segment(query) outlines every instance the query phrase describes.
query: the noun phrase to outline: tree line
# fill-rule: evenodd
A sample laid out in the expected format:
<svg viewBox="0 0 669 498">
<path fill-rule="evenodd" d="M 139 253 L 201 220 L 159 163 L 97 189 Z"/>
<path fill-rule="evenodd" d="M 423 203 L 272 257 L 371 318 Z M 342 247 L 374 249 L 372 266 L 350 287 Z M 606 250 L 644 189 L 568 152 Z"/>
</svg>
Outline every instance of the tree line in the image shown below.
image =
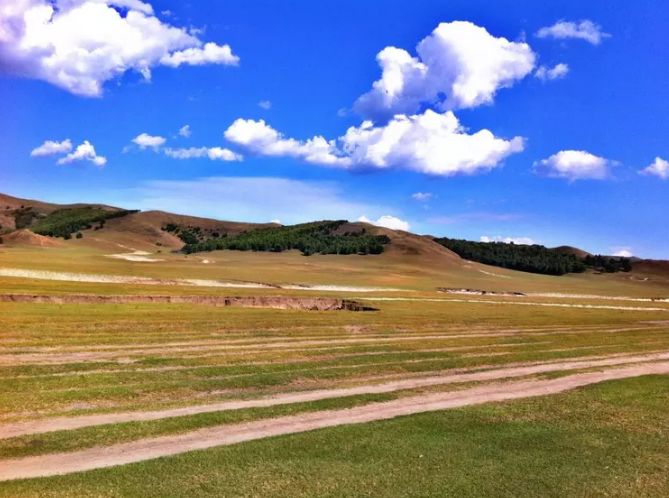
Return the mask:
<svg viewBox="0 0 669 498">
<path fill-rule="evenodd" d="M 569 273 L 580 273 L 589 269 L 605 272 L 631 271 L 631 264 L 629 258 L 615 257 L 597 255 L 580 258 L 572 254 L 565 254 L 541 245 L 522 245 L 510 243 L 494 242 L 477 242 L 459 239 L 452 239 L 444 237 L 434 240 L 465 259 L 490 265 L 527 272 L 552 275 L 563 275 Z"/>
<path fill-rule="evenodd" d="M 204 240 L 197 240 L 197 234 L 191 229 L 179 229 L 175 226 L 164 226 L 165 230 L 175 232 L 185 243 L 182 252 L 191 253 L 227 249 L 232 250 L 251 251 L 280 252 L 293 249 L 299 250 L 302 254 L 307 256 L 315 254 L 382 254 L 385 245 L 391 241 L 386 235 L 377 236 L 367 233 L 365 229 L 359 231 L 339 233 L 337 230 L 346 223 L 346 219 L 337 221 L 323 221 L 287 226 L 258 228 L 234 235 L 222 235 Z"/>
</svg>

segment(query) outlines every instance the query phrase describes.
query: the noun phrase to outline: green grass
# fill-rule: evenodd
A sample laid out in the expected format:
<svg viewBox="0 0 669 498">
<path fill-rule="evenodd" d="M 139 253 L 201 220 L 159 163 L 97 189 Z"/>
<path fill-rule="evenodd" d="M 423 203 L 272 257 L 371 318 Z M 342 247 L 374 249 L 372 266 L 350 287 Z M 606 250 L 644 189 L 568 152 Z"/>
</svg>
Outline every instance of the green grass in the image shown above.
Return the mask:
<svg viewBox="0 0 669 498">
<path fill-rule="evenodd" d="M 560 395 L 403 417 L 389 421 L 321 430 L 184 454 L 174 457 L 65 476 L 0 484 L 0 496 L 137 496 L 152 497 L 185 496 L 339 497 L 344 496 L 405 497 L 440 496 L 474 497 L 619 496 L 668 496 L 669 488 L 669 421 L 665 411 L 669 401 L 669 377 L 650 376 L 601 384 Z"/>
<path fill-rule="evenodd" d="M 75 450 L 95 446 L 114 444 L 142 438 L 181 433 L 196 429 L 224 424 L 230 424 L 320 410 L 348 408 L 374 402 L 388 401 L 409 394 L 416 394 L 412 391 L 354 396 L 270 407 L 215 412 L 143 422 L 132 422 L 84 428 L 71 431 L 59 431 L 36 435 L 18 437 L 0 440 L 0 458 L 12 458 Z"/>
<path fill-rule="evenodd" d="M 665 312 L 531 307 L 450 301 L 440 302 L 402 301 L 364 301 L 380 309 L 373 313 L 317 312 L 160 304 L 76 305 L 0 303 L 0 417 L 7 422 L 43 417 L 178 407 L 285 392 L 376 382 L 369 377 L 392 374 L 399 377 L 458 368 L 498 368 L 514 362 L 543 361 L 585 356 L 669 350 L 669 323 L 646 323 L 664 319 Z M 597 386 L 561 396 L 407 417 L 393 421 L 331 429 L 210 450 L 113 469 L 35 481 L 0 484 L 0 496 L 434 496 L 667 495 L 667 421 L 662 419 L 669 395 L 666 378 L 652 377 Z M 423 268 L 393 250 L 375 257 L 301 256 L 295 252 L 258 254 L 226 251 L 206 255 L 216 262 L 205 266 L 194 256 L 164 254 L 164 263 L 140 264 L 104 257 L 110 250 L 86 247 L 87 236 L 52 250 L 0 248 L 0 267 L 175 278 L 210 278 L 291 282 L 401 286 L 418 290 L 383 295 L 434 298 L 437 285 L 483 287 L 483 281 L 510 290 L 521 288 L 567 292 L 666 294 L 639 285 L 618 289 L 609 284 L 621 276 L 584 276 L 550 277 L 499 271 L 510 278 L 493 279 L 477 270 L 457 267 Z M 185 431 L 196 428 L 327 408 L 338 408 L 407 395 L 413 391 L 400 391 L 388 394 L 359 396 L 287 406 L 206 414 L 148 422 L 111 425 L 0 441 L 0 458 L 43 454 Z M 300 291 L 197 288 L 86 283 L 0 278 L 0 292 L 127 294 L 316 294 Z M 115 352 L 114 358 L 69 358 L 60 364 L 12 362 L 23 355 L 41 351 L 51 354 Z M 557 301 L 668 308 L 667 304 L 574 299 Z M 316 344 L 269 349 L 271 342 L 322 341 Z M 150 350 L 170 343 L 185 344 L 165 351 Z M 462 385 L 434 386 L 432 390 L 459 389 Z M 420 351 L 454 347 L 467 349 L 448 351 Z M 175 368 L 167 371 L 139 371 L 157 367 Z M 486 332 L 515 335 L 478 337 Z M 371 342 L 342 342 L 367 337 Z M 235 349 L 227 341 L 250 347 Z"/>
<path fill-rule="evenodd" d="M 457 368 L 500 367 L 513 362 L 542 361 L 621 352 L 638 353 L 669 348 L 667 327 L 650 327 L 638 321 L 654 316 L 644 312 L 613 312 L 606 310 L 541 309 L 521 316 L 509 306 L 474 306 L 466 303 L 422 303 L 380 302 L 381 311 L 374 314 L 234 309 L 181 305 L 58 305 L 0 304 L 1 337 L 8 363 L 0 364 L 0 412 L 20 419 L 37 410 L 44 416 L 68 413 L 142 409 L 216 401 L 227 397 L 252 396 L 292 390 L 301 385 L 313 388 L 349 385 L 369 376 L 397 374 L 418 374 Z M 28 351 L 35 347 L 57 348 L 53 353 L 109 351 L 132 362 L 118 363 L 115 358 L 84 361 L 74 358 L 62 364 L 12 365 L 10 355 Z M 159 347 L 170 342 L 201 344 L 202 350 L 191 352 L 179 347 L 164 351 L 141 350 L 142 345 Z M 293 346 L 284 350 L 266 348 L 271 340 L 286 341 L 321 340 L 321 345 Z M 522 327 L 514 337 L 476 337 L 475 333 L 513 330 Z M 215 341 L 243 341 L 254 349 L 233 350 Z M 521 329 L 548 325 L 563 325 L 565 331 L 524 331 Z M 373 335 L 372 342 L 359 343 L 338 342 Z M 136 371 L 156 367 L 179 367 L 184 369 L 165 371 Z M 420 335 L 451 334 L 462 336 L 427 339 Z M 419 351 L 453 347 L 470 349 L 450 351 Z M 362 327 L 361 332 L 349 332 L 348 326 Z M 411 340 L 384 342 L 397 336 Z M 112 372 L 83 373 L 97 369 L 108 369 Z M 135 353 L 125 352 L 125 348 L 139 348 Z M 601 327 L 600 331 L 590 331 L 589 326 Z M 621 327 L 630 330 L 608 332 Z"/>
</svg>

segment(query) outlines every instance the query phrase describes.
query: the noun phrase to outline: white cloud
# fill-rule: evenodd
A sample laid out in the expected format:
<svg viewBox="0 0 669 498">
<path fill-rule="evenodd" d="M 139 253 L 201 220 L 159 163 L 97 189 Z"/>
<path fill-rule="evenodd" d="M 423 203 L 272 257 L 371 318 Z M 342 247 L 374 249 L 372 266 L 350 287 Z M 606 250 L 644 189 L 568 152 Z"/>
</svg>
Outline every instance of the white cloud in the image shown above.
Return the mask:
<svg viewBox="0 0 669 498">
<path fill-rule="evenodd" d="M 620 257 L 624 257 L 629 258 L 634 256 L 634 255 L 631 248 L 626 246 L 622 246 L 624 247 L 616 247 L 612 248 L 613 252 L 612 256 Z"/>
<path fill-rule="evenodd" d="M 271 177 L 208 177 L 189 180 L 152 181 L 123 191 L 115 191 L 115 197 L 104 200 L 114 205 L 129 205 L 139 209 L 158 209 L 220 219 L 262 222 L 272 219 L 277 219 L 286 224 L 301 223 L 321 219 L 355 219 L 362 213 L 380 214 L 390 209 L 386 206 L 355 201 L 347 198 L 345 191 L 336 183 L 330 182 L 299 180 Z"/>
<path fill-rule="evenodd" d="M 486 29 L 466 21 L 455 21 L 448 23 L 442 23 L 416 46 L 416 58 L 404 49 L 393 47 L 386 47 L 377 54 L 377 60 L 382 70 L 381 78 L 373 83 L 373 88 L 357 100 L 354 107 L 361 114 L 375 118 L 387 118 L 399 113 L 405 114 L 417 112 L 422 104 L 436 105 L 440 110 L 474 107 L 492 102 L 498 89 L 512 86 L 517 81 L 528 75 L 534 67 L 535 55 L 528 44 L 521 42 L 511 42 L 504 38 L 491 35 Z"/>
<path fill-rule="evenodd" d="M 383 215 L 375 220 L 371 220 L 363 215 L 358 218 L 357 221 L 371 224 L 376 226 L 388 228 L 393 230 L 397 230 L 408 231 L 410 227 L 409 223 L 396 217 L 389 215 Z"/>
<path fill-rule="evenodd" d="M 566 21 L 562 20 L 557 22 L 553 25 L 548 27 L 543 27 L 536 32 L 536 37 L 543 38 L 568 39 L 579 39 L 584 40 L 594 45 L 600 44 L 603 39 L 612 36 L 603 32 L 601 26 L 589 20 L 582 20 L 578 22 Z"/>
<path fill-rule="evenodd" d="M 163 136 L 153 136 L 146 133 L 142 133 L 131 140 L 134 143 L 142 149 L 151 148 L 157 148 L 165 144 L 166 140 Z"/>
<path fill-rule="evenodd" d="M 240 58 L 233 54 L 229 45 L 218 45 L 212 42 L 207 42 L 203 48 L 197 47 L 188 48 L 180 51 L 177 51 L 167 54 L 160 59 L 160 63 L 172 67 L 178 67 L 183 64 L 190 65 L 220 64 L 229 65 L 237 65 Z"/>
<path fill-rule="evenodd" d="M 645 168 L 640 171 L 641 174 L 657 176 L 659 178 L 663 180 L 669 179 L 669 161 L 665 160 L 658 156 L 655 158 L 654 162 Z"/>
<path fill-rule="evenodd" d="M 451 110 L 441 114 L 428 110 L 421 114 L 411 116 L 397 115 L 384 126 L 375 126 L 370 122 L 365 122 L 359 127 L 351 127 L 341 139 L 342 148 L 354 164 L 383 168 L 397 167 L 434 175 L 449 176 L 460 174 L 472 174 L 489 170 L 499 165 L 505 158 L 513 153 L 523 151 L 525 141 L 520 137 L 507 140 L 496 137 L 488 130 L 484 129 L 472 134 L 467 133 Z"/>
<path fill-rule="evenodd" d="M 178 134 L 180 136 L 186 138 L 190 137 L 192 133 L 190 127 L 190 125 L 186 124 L 179 129 Z"/>
<path fill-rule="evenodd" d="M 569 66 L 564 63 L 559 63 L 551 68 L 543 65 L 537 68 L 534 74 L 535 77 L 543 81 L 559 79 L 564 78 L 568 74 L 569 70 Z"/>
<path fill-rule="evenodd" d="M 305 141 L 300 141 L 290 138 L 286 138 L 263 120 L 240 119 L 234 121 L 224 134 L 225 138 L 231 142 L 242 146 L 253 153 L 268 156 L 281 156 L 298 158 L 310 163 L 317 164 L 348 166 L 350 162 L 349 158 L 341 157 L 334 141 L 329 141 L 321 136 L 316 136 Z"/>
<path fill-rule="evenodd" d="M 358 127 L 350 127 L 344 135 L 336 140 L 327 140 L 320 135 L 304 141 L 287 138 L 263 121 L 237 119 L 225 132 L 226 139 L 256 154 L 299 158 L 311 163 L 344 167 L 401 168 L 435 175 L 450 176 L 457 174 L 471 174 L 492 169 L 511 154 L 522 151 L 525 142 L 520 136 L 507 140 L 496 137 L 487 129 L 469 135 L 451 111 L 441 114 L 428 110 L 421 114 L 411 116 L 397 115 L 384 126 L 375 126 L 369 121 L 364 122 Z"/>
<path fill-rule="evenodd" d="M 535 172 L 541 173 L 554 178 L 564 178 L 571 181 L 585 179 L 591 179 L 602 180 L 609 177 L 609 168 L 612 163 L 612 161 L 581 150 L 563 150 L 545 159 L 535 162 Z"/>
<path fill-rule="evenodd" d="M 137 0 L 18 0 L 11 2 L 3 2 L 0 6 L 0 71 L 46 81 L 77 95 L 86 96 L 98 96 L 102 94 L 104 83 L 130 70 L 138 71 L 147 81 L 151 76 L 151 68 L 161 64 L 176 67 L 182 64 L 198 64 L 211 63 L 233 65 L 239 61 L 228 45 L 205 44 L 190 30 L 169 25 L 154 17 L 151 5 Z"/>
<path fill-rule="evenodd" d="M 266 110 L 267 110 L 271 109 L 272 105 L 272 102 L 268 100 L 263 100 L 259 102 L 258 101 L 258 106 L 263 109 Z"/>
<path fill-rule="evenodd" d="M 30 152 L 31 157 L 36 157 L 53 155 L 58 154 L 63 154 L 71 151 L 72 145 L 70 139 L 66 139 L 60 142 L 48 140 L 38 147 L 34 149 Z"/>
<path fill-rule="evenodd" d="M 169 157 L 177 159 L 207 158 L 211 160 L 232 161 L 242 161 L 242 156 L 226 148 L 216 147 L 192 147 L 190 148 L 168 148 L 164 149 L 164 153 Z"/>
<path fill-rule="evenodd" d="M 432 199 L 433 195 L 432 193 L 422 192 L 416 192 L 411 195 L 412 199 L 413 199 L 420 202 L 426 202 Z"/>
<path fill-rule="evenodd" d="M 508 244 L 512 243 L 518 245 L 533 245 L 537 243 L 531 238 L 527 237 L 514 237 L 492 236 L 484 236 L 486 235 L 480 237 L 480 241 L 486 243 L 495 242 L 499 242 Z"/>
<path fill-rule="evenodd" d="M 107 163 L 107 159 L 105 157 L 97 155 L 94 146 L 88 141 L 84 139 L 83 143 L 79 144 L 74 151 L 57 161 L 58 165 L 68 164 L 77 161 L 89 161 L 98 166 L 103 166 Z"/>
</svg>

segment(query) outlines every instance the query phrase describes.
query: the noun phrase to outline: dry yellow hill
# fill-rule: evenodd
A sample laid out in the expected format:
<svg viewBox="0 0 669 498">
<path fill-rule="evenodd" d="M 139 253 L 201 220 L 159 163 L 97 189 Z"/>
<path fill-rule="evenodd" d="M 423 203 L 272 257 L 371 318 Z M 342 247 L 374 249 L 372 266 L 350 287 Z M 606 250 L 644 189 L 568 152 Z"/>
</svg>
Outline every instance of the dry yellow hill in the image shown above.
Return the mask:
<svg viewBox="0 0 669 498">
<path fill-rule="evenodd" d="M 3 245 L 8 246 L 22 246 L 45 247 L 62 247 L 64 244 L 57 239 L 40 235 L 33 232 L 28 229 L 21 229 L 2 236 Z"/>
</svg>

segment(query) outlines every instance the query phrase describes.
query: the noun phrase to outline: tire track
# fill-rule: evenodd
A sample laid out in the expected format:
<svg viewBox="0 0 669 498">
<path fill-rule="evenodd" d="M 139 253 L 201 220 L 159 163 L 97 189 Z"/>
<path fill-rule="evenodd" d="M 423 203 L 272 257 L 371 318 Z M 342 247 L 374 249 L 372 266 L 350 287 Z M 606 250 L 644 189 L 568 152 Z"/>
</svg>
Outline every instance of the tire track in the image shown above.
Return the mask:
<svg viewBox="0 0 669 498">
<path fill-rule="evenodd" d="M 237 424 L 232 424 L 201 429 L 183 434 L 144 439 L 132 442 L 71 452 L 4 460 L 0 460 L 0 481 L 60 475 L 144 461 L 214 447 L 338 426 L 385 420 L 407 415 L 481 404 L 554 394 L 600 382 L 652 374 L 669 374 L 669 361 L 601 371 L 577 374 L 550 380 L 531 380 L 484 386 L 453 392 L 431 394 L 404 398 L 387 402 L 374 403 L 347 409 L 319 411 Z"/>
<path fill-rule="evenodd" d="M 89 415 L 69 417 L 56 417 L 42 420 L 0 425 L 0 439 L 95 426 L 129 422 L 148 421 L 222 411 L 266 407 L 359 395 L 387 393 L 402 390 L 457 383 L 489 381 L 553 372 L 665 360 L 669 360 L 669 351 L 653 354 L 584 360 L 577 360 L 500 368 L 474 372 L 413 378 L 346 388 L 324 389 L 273 395 L 247 400 L 224 401 L 219 403 L 162 410 Z"/>
</svg>

